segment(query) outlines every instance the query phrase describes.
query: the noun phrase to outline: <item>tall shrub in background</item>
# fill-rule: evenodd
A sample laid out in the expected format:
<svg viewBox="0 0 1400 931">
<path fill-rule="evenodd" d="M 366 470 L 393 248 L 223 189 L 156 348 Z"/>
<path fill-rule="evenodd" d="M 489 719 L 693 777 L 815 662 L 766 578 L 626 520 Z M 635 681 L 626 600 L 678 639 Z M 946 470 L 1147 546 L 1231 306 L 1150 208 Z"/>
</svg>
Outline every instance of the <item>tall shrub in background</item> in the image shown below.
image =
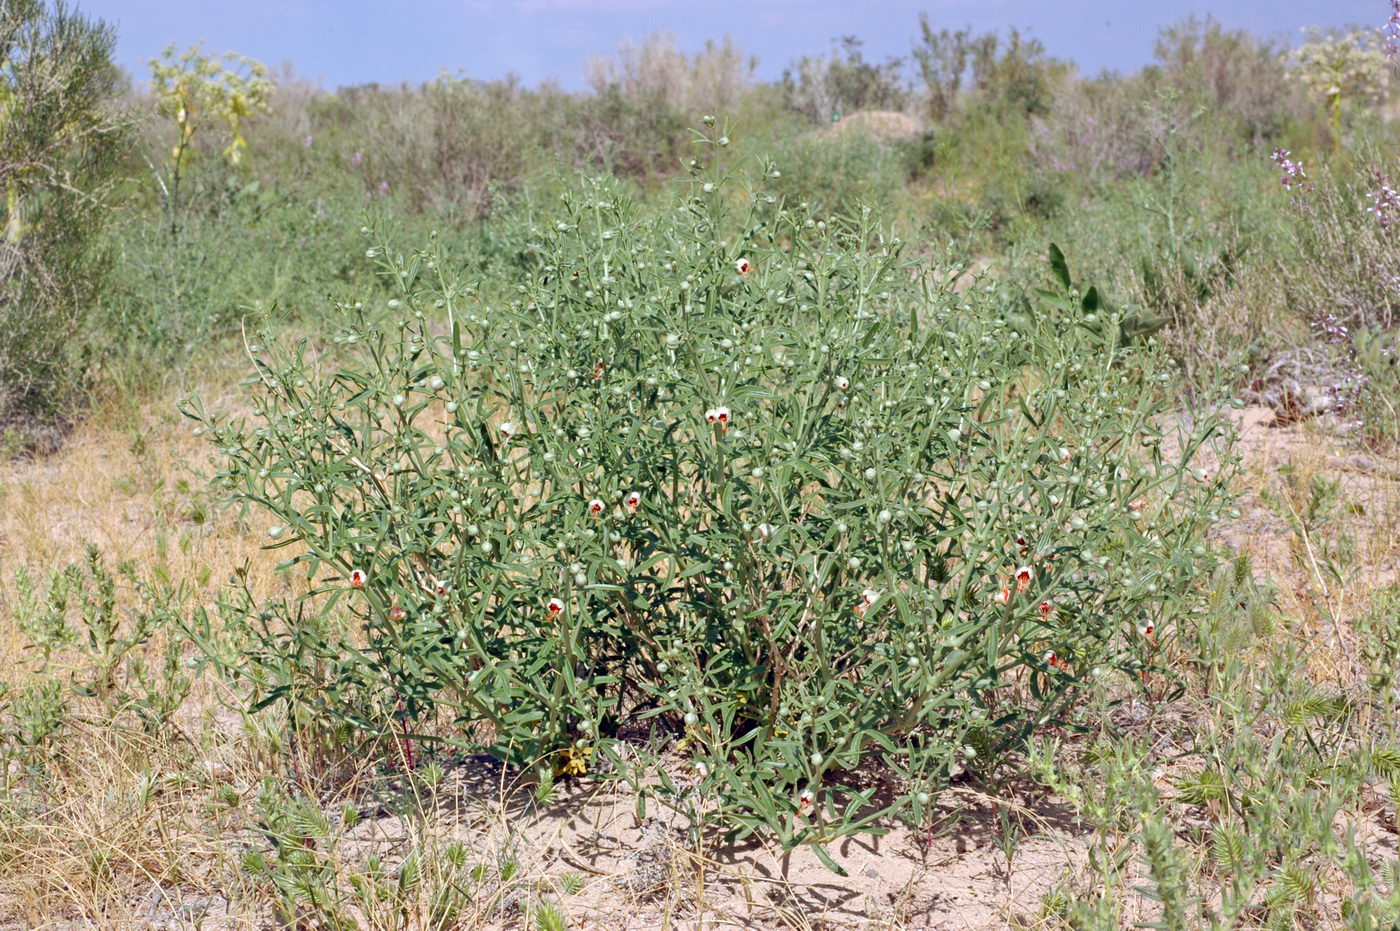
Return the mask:
<svg viewBox="0 0 1400 931">
<path fill-rule="evenodd" d="M 248 145 L 242 129 L 244 119 L 266 110 L 273 88 L 265 64 L 229 51 L 221 56 L 207 55 L 198 44 L 178 54 L 173 44 L 165 49 L 160 59 L 149 60 L 157 113 L 172 121 L 176 137 L 157 175 L 172 237 L 178 235 L 182 205 L 190 196 L 183 190 L 191 164 L 200 153 L 199 140 L 214 136 L 220 144 L 226 142 L 219 155 L 231 166 L 238 166 Z"/>
<path fill-rule="evenodd" d="M 112 106 L 116 74 L 111 63 L 114 35 L 106 25 L 75 14 L 61 3 L 52 5 L 37 0 L 9 0 L 0 7 L 0 266 L 0 426 L 32 425 L 50 419 L 81 382 L 85 367 L 74 357 L 73 333 L 79 333 L 108 264 L 95 244 L 105 217 L 103 198 L 114 178 L 125 122 Z"/>
<path fill-rule="evenodd" d="M 1378 31 L 1370 30 L 1347 33 L 1323 33 L 1313 30 L 1308 41 L 1293 52 L 1291 73 L 1313 97 L 1325 105 L 1331 132 L 1331 144 L 1334 151 L 1340 149 L 1343 111 L 1356 103 L 1374 103 L 1379 101 L 1386 87 L 1385 57 L 1381 47 L 1381 36 Z"/>
<path fill-rule="evenodd" d="M 620 45 L 615 59 L 599 56 L 589 60 L 586 67 L 588 83 L 599 97 L 615 88 L 631 102 L 658 102 L 671 110 L 687 113 L 698 111 L 733 110 L 752 85 L 757 59 L 745 53 L 727 35 L 721 42 L 707 41 L 702 51 L 692 56 L 677 48 L 676 37 L 668 33 L 652 33 L 639 45 L 627 42 Z"/>
<path fill-rule="evenodd" d="M 892 57 L 879 64 L 865 59 L 861 50 L 862 43 L 856 36 L 845 36 L 840 41 L 838 49 L 829 54 L 801 58 L 783 75 L 782 86 L 789 107 L 818 123 L 839 120 L 842 115 L 865 110 L 903 110 L 908 98 L 908 89 L 903 74 L 904 60 Z"/>
</svg>

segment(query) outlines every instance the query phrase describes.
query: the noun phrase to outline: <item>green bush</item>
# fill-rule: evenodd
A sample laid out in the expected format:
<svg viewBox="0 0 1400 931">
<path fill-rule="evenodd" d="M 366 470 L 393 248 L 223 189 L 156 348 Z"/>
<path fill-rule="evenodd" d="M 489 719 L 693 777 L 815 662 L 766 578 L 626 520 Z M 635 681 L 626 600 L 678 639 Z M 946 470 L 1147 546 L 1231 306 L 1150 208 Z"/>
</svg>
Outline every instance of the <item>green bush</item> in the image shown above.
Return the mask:
<svg viewBox="0 0 1400 931">
<path fill-rule="evenodd" d="M 1126 303 L 1169 322 L 1163 338 L 1191 381 L 1209 382 L 1244 359 L 1244 350 L 1292 342 L 1297 330 L 1274 266 L 1292 254 L 1278 208 L 1283 196 L 1265 157 L 1230 160 L 1211 139 L 1212 128 L 1178 96 L 1137 103 L 1143 120 L 1141 150 L 1152 167 L 1140 174 L 1109 172 L 1103 188 L 1071 210 L 1062 210 L 1045 226 L 1095 279 Z M 1098 171 L 1080 166 L 1074 169 L 1083 184 Z"/>
<path fill-rule="evenodd" d="M 904 182 L 904 161 L 896 148 L 857 132 L 831 137 L 818 134 L 808 134 L 779 142 L 772 147 L 772 156 L 781 167 L 777 176 L 767 178 L 766 189 L 792 204 L 806 203 L 813 215 L 844 215 L 853 210 L 857 204 L 870 205 L 890 215 L 897 209 Z"/>
<path fill-rule="evenodd" d="M 382 239 L 370 250 L 398 291 L 385 313 L 347 305 L 332 339 L 279 347 L 268 333 L 253 342 L 255 413 L 250 422 L 221 417 L 192 400 L 184 408 L 227 459 L 215 482 L 315 584 L 301 602 L 243 602 L 245 655 L 221 660 L 253 681 L 255 706 L 283 705 L 297 721 L 348 722 L 371 733 L 485 749 L 549 781 L 561 775 L 611 771 L 701 824 L 774 832 L 789 847 L 874 827 L 882 812 L 918 821 L 959 766 L 988 771 L 1031 730 L 1050 722 L 1096 668 L 1143 668 L 1211 559 L 1202 535 L 1220 505 L 1221 421 L 1203 414 L 1188 431 L 1164 414 L 1170 374 L 1158 353 L 1073 284 L 1058 257 L 1051 288 L 1022 307 L 933 286 L 938 270 L 910 264 L 868 211 L 833 225 L 770 194 L 771 164 L 750 176 L 723 168 L 726 139 L 707 140 L 684 195 L 664 210 L 641 212 L 609 182 L 581 183 L 532 234 L 528 265 L 504 283 L 459 275 L 440 241 L 407 256 Z M 634 741 L 646 732 L 676 736 L 681 768 L 661 766 Z"/>
<path fill-rule="evenodd" d="M 114 39 L 108 27 L 39 0 L 17 0 L 0 7 L 0 216 L 0 427 L 28 427 L 54 418 L 70 401 L 86 375 L 80 333 L 108 264 L 95 244 L 106 218 L 104 202 L 124 137 L 124 123 L 112 106 L 115 74 L 110 59 Z"/>
<path fill-rule="evenodd" d="M 363 266 L 363 246 L 354 232 L 363 221 L 365 202 L 351 194 L 317 200 L 253 184 L 231 185 L 216 208 L 204 197 L 205 211 L 188 213 L 176 242 L 162 217 L 133 210 L 109 246 L 117 261 L 93 324 L 109 335 L 107 370 L 113 381 L 140 384 L 157 380 L 180 360 L 194 358 L 240 331 L 243 318 L 274 309 L 284 320 L 311 321 L 323 314 L 328 293 L 361 289 L 373 285 L 373 276 Z"/>
<path fill-rule="evenodd" d="M 1368 146 L 1354 156 L 1339 158 L 1318 167 L 1309 165 L 1307 183 L 1295 183 L 1291 191 L 1275 189 L 1277 207 L 1284 218 L 1285 242 L 1292 248 L 1278 256 L 1277 269 L 1290 306 L 1304 313 L 1326 312 L 1352 328 L 1392 328 L 1400 324 L 1400 288 L 1392 271 L 1400 262 L 1400 245 L 1392 225 L 1397 209 L 1391 182 L 1392 161 Z"/>
<path fill-rule="evenodd" d="M 878 64 L 864 60 L 861 40 L 854 36 L 846 36 L 826 55 L 805 56 L 794 63 L 784 74 L 781 85 L 788 107 L 818 125 L 864 110 L 902 110 L 910 93 L 902 76 L 903 60 L 892 57 Z"/>
</svg>

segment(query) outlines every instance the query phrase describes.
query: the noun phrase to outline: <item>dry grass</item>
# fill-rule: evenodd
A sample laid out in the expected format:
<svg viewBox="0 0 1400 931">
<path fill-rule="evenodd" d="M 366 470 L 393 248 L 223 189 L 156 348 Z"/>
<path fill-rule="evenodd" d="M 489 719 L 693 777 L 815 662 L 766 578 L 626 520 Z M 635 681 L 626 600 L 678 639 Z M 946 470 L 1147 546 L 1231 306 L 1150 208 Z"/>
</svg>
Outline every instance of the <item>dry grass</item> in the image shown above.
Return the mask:
<svg viewBox="0 0 1400 931">
<path fill-rule="evenodd" d="M 1370 608 L 1377 593 L 1400 584 L 1400 482 L 1395 479 L 1400 450 L 1386 455 L 1356 456 L 1328 420 L 1273 426 L 1274 413 L 1266 408 L 1248 408 L 1238 418 L 1242 438 L 1240 450 L 1248 467 L 1239 478 L 1242 517 L 1229 523 L 1222 534 L 1224 541 L 1251 561 L 1256 579 L 1275 586 L 1282 614 L 1300 621 L 1308 640 L 1321 648 L 1313 655 L 1323 678 L 1346 688 L 1358 684 L 1351 626 Z"/>
<path fill-rule="evenodd" d="M 205 487 L 213 460 L 208 440 L 194 435 L 170 397 L 158 397 L 133 410 L 115 403 L 97 410 L 71 434 L 60 451 L 37 460 L 9 464 L 0 485 L 0 562 L 11 575 L 19 565 L 36 572 L 61 567 L 82 559 L 86 544 L 94 542 L 112 563 L 128 561 L 147 573 L 195 583 L 200 593 L 209 595 L 245 562 L 251 567 L 250 581 L 258 590 L 270 592 L 285 584 L 272 569 L 278 561 L 233 515 L 212 505 Z M 204 397 L 218 400 L 241 395 L 237 371 L 215 372 L 201 388 Z M 0 625 L 0 650 L 13 648 L 13 633 Z"/>
</svg>

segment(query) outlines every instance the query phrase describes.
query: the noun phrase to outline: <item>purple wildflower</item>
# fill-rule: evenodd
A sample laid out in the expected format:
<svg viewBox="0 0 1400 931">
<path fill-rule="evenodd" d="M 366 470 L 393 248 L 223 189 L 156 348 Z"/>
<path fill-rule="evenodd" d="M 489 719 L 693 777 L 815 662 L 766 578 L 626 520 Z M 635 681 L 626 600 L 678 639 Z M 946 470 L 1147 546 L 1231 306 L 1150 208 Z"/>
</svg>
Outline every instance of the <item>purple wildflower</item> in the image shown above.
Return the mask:
<svg viewBox="0 0 1400 931">
<path fill-rule="evenodd" d="M 1382 36 L 1385 41 L 1385 53 L 1393 60 L 1400 56 L 1400 0 L 1390 0 L 1392 11 L 1390 18 L 1382 28 Z"/>
<path fill-rule="evenodd" d="M 304 140 L 304 147 L 310 149 L 313 145 L 314 139 L 314 135 L 307 135 Z"/>
<path fill-rule="evenodd" d="M 1330 347 L 1332 356 L 1331 375 L 1326 386 L 1331 400 L 1329 409 L 1337 414 L 1357 409 L 1363 401 L 1371 381 L 1360 363 L 1356 346 L 1349 328 L 1333 313 L 1319 309 L 1312 312 L 1311 326 L 1323 345 Z"/>
<path fill-rule="evenodd" d="M 1276 147 L 1270 158 L 1280 170 L 1280 183 L 1286 189 L 1291 189 L 1295 181 L 1299 179 L 1307 179 L 1301 161 L 1296 162 L 1291 159 L 1291 152 Z"/>
<path fill-rule="evenodd" d="M 387 195 L 389 191 L 390 187 L 389 182 L 386 180 L 380 182 L 379 191 L 381 195 Z"/>
<path fill-rule="evenodd" d="M 352 164 L 358 166 L 362 163 L 363 158 L 361 152 L 357 151 L 353 153 L 351 160 Z"/>
<path fill-rule="evenodd" d="M 1348 344 L 1350 340 L 1349 329 L 1332 313 L 1320 310 L 1315 312 L 1313 325 L 1321 337 L 1323 342 L 1329 345 L 1337 345 Z"/>
<path fill-rule="evenodd" d="M 1367 195 L 1374 201 L 1371 206 L 1367 207 L 1367 211 L 1373 215 L 1381 226 L 1387 226 L 1400 215 L 1400 195 L 1384 179 L 1378 178 L 1380 185 L 1379 189 Z"/>
</svg>

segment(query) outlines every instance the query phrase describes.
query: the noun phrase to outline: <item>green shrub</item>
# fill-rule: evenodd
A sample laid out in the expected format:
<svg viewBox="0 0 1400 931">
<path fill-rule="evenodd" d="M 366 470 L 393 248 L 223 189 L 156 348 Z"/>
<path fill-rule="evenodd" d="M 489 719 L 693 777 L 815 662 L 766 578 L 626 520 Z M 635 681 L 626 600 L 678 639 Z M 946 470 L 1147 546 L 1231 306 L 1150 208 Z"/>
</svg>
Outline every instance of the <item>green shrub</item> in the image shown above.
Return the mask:
<svg viewBox="0 0 1400 931">
<path fill-rule="evenodd" d="M 186 211 L 190 208 L 189 177 L 192 164 L 202 160 L 215 162 L 214 174 L 217 178 L 234 177 L 248 147 L 242 128 L 245 118 L 266 110 L 275 87 L 262 63 L 230 51 L 218 56 L 205 53 L 199 44 L 179 53 L 173 43 L 164 50 L 160 59 L 149 60 L 156 135 L 174 136 L 173 143 L 154 160 L 157 181 L 168 220 L 172 249 L 176 244 Z M 218 158 L 209 158 L 217 148 Z"/>
<path fill-rule="evenodd" d="M 1061 258 L 1050 289 L 1022 308 L 930 285 L 936 270 L 910 264 L 868 211 L 833 225 L 770 194 L 771 164 L 752 177 L 723 170 L 724 138 L 706 143 L 684 196 L 662 211 L 641 212 L 608 181 L 580 184 L 533 233 L 529 265 L 500 286 L 459 275 L 440 241 L 406 256 L 382 239 L 370 250 L 399 291 L 384 313 L 347 305 L 333 339 L 279 347 L 267 333 L 256 337 L 253 421 L 222 418 L 193 400 L 184 407 L 227 459 L 215 482 L 315 584 L 301 602 L 244 602 L 250 658 L 223 660 L 258 682 L 254 703 L 378 733 L 485 749 L 548 780 L 563 775 L 610 770 L 702 824 L 773 832 L 788 846 L 873 828 L 882 811 L 917 821 L 958 766 L 989 771 L 1007 749 L 1055 716 L 1096 668 L 1141 668 L 1191 597 L 1193 579 L 1211 559 L 1201 534 L 1218 513 L 1221 422 L 1203 413 L 1187 431 L 1165 414 L 1169 373 L 1158 353 L 1073 284 Z M 676 736 L 682 772 L 658 765 L 629 739 L 646 730 Z M 877 800 L 872 767 L 896 789 Z"/>
<path fill-rule="evenodd" d="M 106 218 L 104 202 L 124 136 L 123 119 L 113 110 L 112 32 L 104 25 L 39 0 L 17 0 L 0 7 L 0 211 L 0 426 L 29 425 L 51 419 L 64 409 L 87 374 L 78 339 L 108 264 L 95 244 Z"/>
<path fill-rule="evenodd" d="M 1284 220 L 1285 242 L 1292 247 L 1277 258 L 1277 273 L 1290 306 L 1304 314 L 1325 312 L 1351 328 L 1392 328 L 1400 324 L 1400 286 L 1392 269 L 1400 265 L 1400 243 L 1392 225 L 1397 209 L 1391 183 L 1392 161 L 1367 147 L 1355 156 L 1335 159 L 1320 166 L 1307 165 L 1307 182 L 1295 182 L 1291 191 L 1276 189 L 1276 206 Z"/>
<path fill-rule="evenodd" d="M 230 187 L 215 207 L 212 195 L 202 198 L 207 210 L 185 215 L 177 244 L 163 218 L 133 210 L 109 246 L 118 260 L 94 324 L 109 336 L 107 367 L 113 380 L 135 383 L 158 381 L 179 361 L 195 359 L 239 331 L 244 317 L 273 309 L 284 319 L 313 320 L 323 312 L 327 294 L 339 288 L 362 290 L 374 281 L 362 264 L 363 246 L 354 232 L 363 220 L 364 201 L 352 195 L 316 200 L 253 184 Z"/>
<path fill-rule="evenodd" d="M 1107 176 L 1105 187 L 1075 210 L 1063 210 L 1047 226 L 1095 279 L 1128 304 L 1169 322 L 1163 339 L 1193 382 L 1208 382 L 1242 360 L 1245 349 L 1288 343 L 1300 328 L 1289 313 L 1274 265 L 1291 253 L 1277 206 L 1281 192 L 1264 156 L 1248 161 L 1229 161 L 1209 139 L 1209 128 L 1183 98 L 1168 96 L 1138 106 L 1146 123 L 1140 143 L 1153 168 L 1139 175 Z"/>
<path fill-rule="evenodd" d="M 814 216 L 846 215 L 859 204 L 870 205 L 892 215 L 897 207 L 904 180 L 904 161 L 896 148 L 859 133 L 848 133 L 832 137 L 816 133 L 781 141 L 773 147 L 773 156 L 782 167 L 777 176 L 768 178 L 765 189 L 793 204 L 806 203 Z"/>
<path fill-rule="evenodd" d="M 878 64 L 864 59 L 861 39 L 849 35 L 841 38 L 829 54 L 803 57 L 784 73 L 781 85 L 789 108 L 817 124 L 838 121 L 842 116 L 865 110 L 902 110 L 909 97 L 908 87 L 902 75 L 903 61 L 892 57 Z"/>
</svg>

